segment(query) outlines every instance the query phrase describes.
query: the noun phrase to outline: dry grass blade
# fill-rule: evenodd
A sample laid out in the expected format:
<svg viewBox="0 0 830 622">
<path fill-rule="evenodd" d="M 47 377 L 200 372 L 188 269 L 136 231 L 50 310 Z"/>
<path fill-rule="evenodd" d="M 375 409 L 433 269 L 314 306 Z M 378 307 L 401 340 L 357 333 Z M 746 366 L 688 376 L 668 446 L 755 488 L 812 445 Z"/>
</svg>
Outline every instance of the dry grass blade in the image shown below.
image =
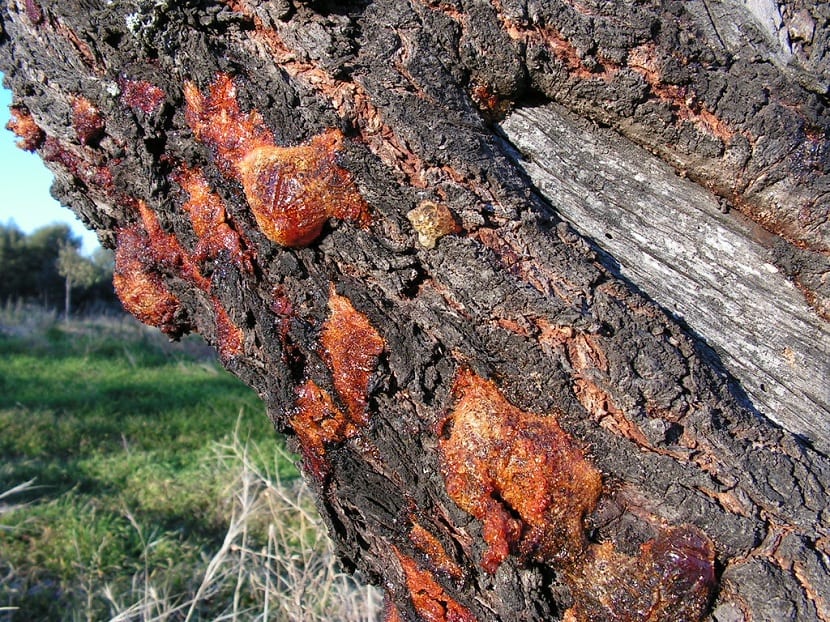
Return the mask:
<svg viewBox="0 0 830 622">
<path fill-rule="evenodd" d="M 21 503 L 15 504 L 9 504 L 4 502 L 4 499 L 11 497 L 14 495 L 33 489 L 35 480 L 34 478 L 17 485 L 3 492 L 0 492 L 0 516 L 17 509 L 25 504 Z M 4 528 L 1 525 L 0 528 Z"/>
<path fill-rule="evenodd" d="M 225 501 L 230 515 L 223 543 L 199 571 L 199 578 L 190 592 L 171 597 L 169 589 L 148 568 L 134 577 L 133 604 L 128 604 L 105 587 L 102 594 L 114 611 L 113 622 L 139 621 L 144 622 L 211 620 L 245 621 L 274 620 L 281 622 L 372 622 L 378 618 L 381 608 L 380 595 L 374 588 L 360 585 L 354 578 L 340 570 L 322 521 L 314 507 L 310 492 L 300 480 L 282 482 L 278 466 L 287 456 L 271 456 L 272 467 L 255 446 L 253 450 L 235 434 L 230 444 L 217 446 L 218 469 L 231 475 Z"/>
<path fill-rule="evenodd" d="M 32 488 L 35 480 L 34 478 L 27 481 L 17 485 L 1 493 L 0 494 L 0 501 L 6 498 Z"/>
</svg>

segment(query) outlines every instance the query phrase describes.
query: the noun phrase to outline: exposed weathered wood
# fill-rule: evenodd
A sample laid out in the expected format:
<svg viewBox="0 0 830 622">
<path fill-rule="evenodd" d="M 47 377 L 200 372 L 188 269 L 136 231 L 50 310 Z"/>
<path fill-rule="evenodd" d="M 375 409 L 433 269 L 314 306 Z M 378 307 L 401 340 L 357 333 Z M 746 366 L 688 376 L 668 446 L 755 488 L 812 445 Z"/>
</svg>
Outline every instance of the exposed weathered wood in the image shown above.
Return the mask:
<svg viewBox="0 0 830 622">
<path fill-rule="evenodd" d="M 806 439 L 826 453 L 830 452 L 830 325 L 816 315 L 790 281 L 775 267 L 775 253 L 784 241 L 752 225 L 734 211 L 724 214 L 722 204 L 709 192 L 677 174 L 663 162 L 611 131 L 576 121 L 560 107 L 554 105 L 513 111 L 499 126 L 521 154 L 520 163 L 557 212 L 619 264 L 618 272 L 680 319 L 716 351 L 726 369 L 736 377 L 760 412 Z"/>
<path fill-rule="evenodd" d="M 701 3 L 515 2 L 352 2 L 12 0 L 2 5 L 0 64 L 16 94 L 17 132 L 56 172 L 55 192 L 117 249 L 117 288 L 129 310 L 173 336 L 195 329 L 216 346 L 225 365 L 260 393 L 276 426 L 293 438 L 343 561 L 387 588 L 389 620 L 697 620 L 826 620 L 829 463 L 824 455 L 754 413 L 736 394 L 736 385 L 702 356 L 686 329 L 612 273 L 586 242 L 548 207 L 490 123 L 510 106 L 542 95 L 644 137 L 676 166 L 678 153 L 715 187 L 739 171 L 742 183 L 726 188 L 756 218 L 781 187 L 774 181 L 799 172 L 791 128 L 828 128 L 828 116 L 794 76 L 761 58 L 733 62 L 699 26 Z M 826 208 L 818 185 L 803 190 L 812 202 L 803 220 L 792 219 L 793 204 L 772 211 L 793 239 L 817 240 Z M 772 95 L 798 99 L 782 118 L 780 102 L 758 108 L 748 95 L 773 83 Z M 822 172 L 828 140 L 813 132 L 810 171 Z M 740 98 L 703 87 L 724 81 Z"/>
<path fill-rule="evenodd" d="M 608 3 L 557 0 L 530 5 L 520 2 L 501 2 L 500 18 L 515 40 L 525 43 L 529 82 L 547 97 L 599 123 L 609 125 L 656 154 L 689 177 L 726 198 L 737 209 L 794 244 L 812 250 L 811 269 L 802 274 L 795 265 L 785 266 L 819 312 L 830 319 L 830 170 L 830 150 L 826 149 L 829 72 L 827 61 L 830 12 L 827 3 L 726 0 L 719 1 Z"/>
</svg>

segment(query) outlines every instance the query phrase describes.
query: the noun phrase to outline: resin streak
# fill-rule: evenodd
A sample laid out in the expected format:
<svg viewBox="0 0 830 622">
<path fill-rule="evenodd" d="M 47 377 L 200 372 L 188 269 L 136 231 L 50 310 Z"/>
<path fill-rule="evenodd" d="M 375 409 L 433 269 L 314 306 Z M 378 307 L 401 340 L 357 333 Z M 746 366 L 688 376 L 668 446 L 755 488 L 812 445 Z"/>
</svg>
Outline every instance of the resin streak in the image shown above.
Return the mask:
<svg viewBox="0 0 830 622">
<path fill-rule="evenodd" d="M 412 604 L 422 622 L 475 622 L 476 618 L 470 611 L 451 598 L 430 572 L 421 569 L 413 559 L 403 555 L 395 548 L 396 554 L 406 576 L 406 584 L 409 590 Z"/>
</svg>

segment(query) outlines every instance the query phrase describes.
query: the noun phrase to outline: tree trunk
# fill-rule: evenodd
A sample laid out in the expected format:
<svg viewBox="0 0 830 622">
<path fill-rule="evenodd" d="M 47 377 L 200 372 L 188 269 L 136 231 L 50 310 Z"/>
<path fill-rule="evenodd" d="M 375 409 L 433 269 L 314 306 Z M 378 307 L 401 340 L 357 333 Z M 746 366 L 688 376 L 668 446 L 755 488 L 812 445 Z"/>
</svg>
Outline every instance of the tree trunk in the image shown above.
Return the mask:
<svg viewBox="0 0 830 622">
<path fill-rule="evenodd" d="M 127 310 L 173 337 L 196 330 L 217 347 L 224 365 L 258 391 L 276 428 L 292 437 L 344 563 L 387 589 L 386 620 L 828 620 L 828 425 L 827 332 L 830 169 L 828 10 L 823 3 L 725 2 L 488 2 L 471 0 L 394 2 L 10 0 L 3 5 L 0 65 L 16 95 L 13 124 L 24 148 L 38 151 L 57 176 L 53 191 L 116 249 L 115 286 Z M 717 255 L 732 280 L 719 279 L 705 252 L 681 263 L 671 245 L 692 252 L 701 242 L 671 221 L 696 220 L 704 232 L 712 232 L 712 190 L 751 220 L 728 231 L 761 246 Z M 735 322 L 726 283 L 741 282 L 745 262 L 760 262 L 740 300 L 749 308 L 774 308 L 782 289 L 767 288 L 764 272 L 788 276 L 812 306 L 788 301 L 784 342 L 772 338 L 767 314 Z M 601 226 L 626 217 L 639 224 L 632 242 L 602 250 L 619 232 Z M 632 139 L 681 173 L 674 181 L 630 144 Z M 581 237 L 562 217 L 569 213 L 576 226 L 596 220 L 595 241 Z M 570 127 L 583 128 L 556 153 L 550 142 Z M 684 202 L 666 226 L 649 212 Z M 622 258 L 634 245 L 649 261 Z M 675 284 L 660 265 L 689 277 Z M 632 263 L 658 266 L 643 276 Z"/>
<path fill-rule="evenodd" d="M 64 318 L 67 323 L 70 321 L 71 289 L 71 280 L 69 274 L 65 278 L 65 311 Z"/>
</svg>

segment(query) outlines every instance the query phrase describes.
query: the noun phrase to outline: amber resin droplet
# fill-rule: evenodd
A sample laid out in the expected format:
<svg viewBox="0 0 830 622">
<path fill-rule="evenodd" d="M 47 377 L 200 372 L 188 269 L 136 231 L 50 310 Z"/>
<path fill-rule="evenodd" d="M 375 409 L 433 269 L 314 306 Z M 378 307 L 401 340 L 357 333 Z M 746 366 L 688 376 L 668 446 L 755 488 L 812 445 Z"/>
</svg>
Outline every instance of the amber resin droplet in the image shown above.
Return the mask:
<svg viewBox="0 0 830 622">
<path fill-rule="evenodd" d="M 692 525 L 658 526 L 658 536 L 642 545 L 639 555 L 634 556 L 619 552 L 611 541 L 591 545 L 585 536 L 584 517 L 595 508 L 601 492 L 601 474 L 588 462 L 576 441 L 561 429 L 554 417 L 525 412 L 508 403 L 493 383 L 467 369 L 458 371 L 452 391 L 457 402 L 438 432 L 445 432 L 439 443 L 447 494 L 458 506 L 482 521 L 482 536 L 488 547 L 480 561 L 487 572 L 495 572 L 508 555 L 515 555 L 521 563 L 529 560 L 549 564 L 560 570 L 571 591 L 573 605 L 564 615 L 567 622 L 606 620 L 610 622 L 661 621 L 697 622 L 705 612 L 715 585 L 713 544 L 706 534 Z"/>
<path fill-rule="evenodd" d="M 460 580 L 463 574 L 461 569 L 447 553 L 444 547 L 435 535 L 416 522 L 414 522 L 409 535 L 410 542 L 415 546 L 418 551 L 425 555 L 434 570 L 450 577 L 455 580 Z"/>
<path fill-rule="evenodd" d="M 500 393 L 493 382 L 484 379 L 467 369 L 460 369 L 453 385 L 456 404 L 443 426 L 450 433 L 439 441 L 447 492 L 457 505 L 483 522 L 483 537 L 488 546 L 481 563 L 487 571 L 494 572 L 510 553 L 544 562 L 569 561 L 581 555 L 587 543 L 583 523 L 585 515 L 594 508 L 601 492 L 600 473 L 586 461 L 577 443 L 561 429 L 554 417 L 525 412 L 511 405 Z"/>
<path fill-rule="evenodd" d="M 340 408 L 329 393 L 312 380 L 307 380 L 298 390 L 294 414 L 288 419 L 299 440 L 308 466 L 315 477 L 322 480 L 327 473 L 328 467 L 325 457 L 327 445 L 339 443 L 355 436 L 368 421 L 367 412 L 369 383 L 385 343 L 364 314 L 355 310 L 348 298 L 338 295 L 332 287 L 329 298 L 330 314 L 323 326 L 321 338 L 322 355 L 332 375 L 332 382 L 338 398 L 345 409 Z"/>
<path fill-rule="evenodd" d="M 216 341 L 217 349 L 222 360 L 226 361 L 243 353 L 244 339 L 244 334 L 242 330 L 234 324 L 227 311 L 215 296 L 212 300 L 214 311 L 216 326 Z"/>
<path fill-rule="evenodd" d="M 297 146 L 281 147 L 276 145 L 272 134 L 257 111 L 242 112 L 236 98 L 236 86 L 228 75 L 220 75 L 204 97 L 192 83 L 185 84 L 186 118 L 196 137 L 212 149 L 217 165 L 224 175 L 242 183 L 245 196 L 260 229 L 270 240 L 287 247 L 307 246 L 318 238 L 326 222 L 333 217 L 354 222 L 362 226 L 368 225 L 368 205 L 356 189 L 351 173 L 337 163 L 338 153 L 342 151 L 344 136 L 339 130 L 330 129 Z"/>
<path fill-rule="evenodd" d="M 193 131 L 196 138 L 212 150 L 216 165 L 226 177 L 238 179 L 237 165 L 250 152 L 262 146 L 275 146 L 274 138 L 258 111 L 244 112 L 240 109 L 237 99 L 236 85 L 231 77 L 226 74 L 219 74 L 208 90 L 207 96 L 202 95 L 197 86 L 190 82 L 185 83 L 184 92 L 186 103 L 185 119 Z"/>
<path fill-rule="evenodd" d="M 426 200 L 417 207 L 407 213 L 407 217 L 418 234 L 418 241 L 425 249 L 433 249 L 438 239 L 452 233 L 458 233 L 460 229 L 451 210 L 446 205 Z"/>
</svg>

